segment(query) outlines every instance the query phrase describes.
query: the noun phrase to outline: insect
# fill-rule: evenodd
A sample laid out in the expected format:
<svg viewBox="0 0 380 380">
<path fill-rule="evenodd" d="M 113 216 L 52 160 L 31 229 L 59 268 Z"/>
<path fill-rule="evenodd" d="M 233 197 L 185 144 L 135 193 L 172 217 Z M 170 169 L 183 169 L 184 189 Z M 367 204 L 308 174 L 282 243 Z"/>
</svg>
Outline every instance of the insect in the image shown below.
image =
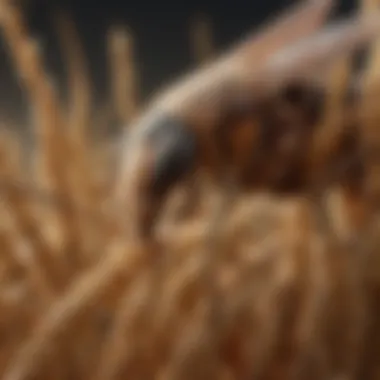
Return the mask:
<svg viewBox="0 0 380 380">
<path fill-rule="evenodd" d="M 139 239 L 149 239 L 152 235 L 153 227 L 165 200 L 175 186 L 199 171 L 206 172 L 215 183 L 224 186 L 228 178 L 236 182 L 243 191 L 253 191 L 259 189 L 277 192 L 290 191 L 303 191 L 308 181 L 302 175 L 305 158 L 309 151 L 311 138 L 323 112 L 325 89 L 323 82 L 323 69 L 339 57 L 350 54 L 376 36 L 380 28 L 380 20 L 378 15 L 363 17 L 356 16 L 321 28 L 334 4 L 331 0 L 304 1 L 279 17 L 260 31 L 249 36 L 223 56 L 183 78 L 155 98 L 141 116 L 128 131 L 124 142 L 116 188 L 116 197 L 125 220 L 130 222 L 130 232 Z"/>
</svg>

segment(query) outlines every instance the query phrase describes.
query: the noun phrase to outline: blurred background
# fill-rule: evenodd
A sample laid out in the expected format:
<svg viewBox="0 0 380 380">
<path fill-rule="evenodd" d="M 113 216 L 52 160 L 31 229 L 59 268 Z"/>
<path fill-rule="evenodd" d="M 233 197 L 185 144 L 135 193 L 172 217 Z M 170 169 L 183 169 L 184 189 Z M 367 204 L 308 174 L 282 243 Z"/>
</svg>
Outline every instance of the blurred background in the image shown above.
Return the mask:
<svg viewBox="0 0 380 380">
<path fill-rule="evenodd" d="M 331 96 L 324 121 L 300 154 L 305 163 L 298 172 L 313 185 L 298 197 L 279 197 L 254 193 L 254 197 L 233 194 L 233 207 L 215 223 L 219 189 L 196 185 L 194 192 L 179 188 L 179 202 L 170 203 L 162 222 L 163 256 L 151 249 L 137 249 L 126 237 L 124 227 L 113 211 L 114 182 L 118 160 L 114 143 L 124 142 L 116 132 L 141 111 L 141 105 L 156 91 L 181 74 L 225 49 L 296 1 L 285 0 L 197 0 L 189 2 L 130 0 L 0 0 L 0 134 L 0 276 L 0 379 L 5 380 L 68 380 L 141 378 L 178 379 L 333 379 L 380 379 L 380 217 L 380 167 L 377 154 L 380 150 L 378 87 L 380 80 L 380 43 L 372 46 L 364 79 L 364 91 L 347 119 L 345 94 L 351 73 L 351 59 L 338 61 L 327 81 Z M 347 14 L 360 4 L 364 12 L 374 12 L 380 0 L 337 0 L 336 16 Z M 273 150 L 262 170 L 277 172 L 276 162 L 288 170 L 288 163 Z M 129 219 L 128 209 L 120 209 L 122 215 Z M 60 91 L 58 100 L 51 78 Z M 24 7 L 23 12 L 13 6 L 16 2 Z M 356 122 L 357 111 L 365 117 Z M 238 133 L 238 144 L 246 137 Z M 13 128 L 24 133 L 7 133 Z M 68 17 L 57 17 L 62 10 Z M 152 256 L 160 261 L 153 265 Z"/>
<path fill-rule="evenodd" d="M 107 88 L 106 33 L 111 24 L 121 24 L 129 27 L 134 38 L 136 67 L 138 66 L 139 100 L 143 101 L 155 90 L 191 67 L 194 63 L 194 58 L 189 41 L 189 30 L 192 20 L 199 15 L 206 15 L 212 29 L 214 46 L 217 51 L 225 48 L 247 32 L 251 28 L 260 25 L 275 13 L 296 2 L 289 0 L 268 0 L 264 1 L 240 0 L 195 0 L 191 1 L 101 0 L 23 0 L 31 30 L 42 46 L 47 67 L 64 90 L 65 76 L 63 62 L 52 15 L 56 10 L 65 10 L 72 18 L 79 32 L 88 61 L 93 88 L 95 103 L 102 104 L 107 95 Z M 23 122 L 26 118 L 25 109 L 25 100 L 15 78 L 2 40 L 0 40 L 0 113 L 2 120 L 22 128 Z M 341 0 L 337 15 L 349 12 L 355 5 L 355 0 Z"/>
</svg>

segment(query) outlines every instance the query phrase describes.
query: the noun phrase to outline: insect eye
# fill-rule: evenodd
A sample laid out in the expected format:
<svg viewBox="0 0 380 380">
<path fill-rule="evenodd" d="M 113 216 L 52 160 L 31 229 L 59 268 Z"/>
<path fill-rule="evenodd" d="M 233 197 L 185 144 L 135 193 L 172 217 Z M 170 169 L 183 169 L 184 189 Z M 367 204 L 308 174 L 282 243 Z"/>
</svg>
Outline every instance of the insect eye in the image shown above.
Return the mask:
<svg viewBox="0 0 380 380">
<path fill-rule="evenodd" d="M 168 118 L 162 120 L 156 125 L 154 133 L 151 137 L 151 144 L 154 157 L 154 161 L 151 182 L 152 180 L 152 191 L 157 195 L 161 195 L 168 191 L 171 187 L 176 185 L 192 168 L 196 159 L 197 147 L 195 136 L 180 122 Z"/>
</svg>

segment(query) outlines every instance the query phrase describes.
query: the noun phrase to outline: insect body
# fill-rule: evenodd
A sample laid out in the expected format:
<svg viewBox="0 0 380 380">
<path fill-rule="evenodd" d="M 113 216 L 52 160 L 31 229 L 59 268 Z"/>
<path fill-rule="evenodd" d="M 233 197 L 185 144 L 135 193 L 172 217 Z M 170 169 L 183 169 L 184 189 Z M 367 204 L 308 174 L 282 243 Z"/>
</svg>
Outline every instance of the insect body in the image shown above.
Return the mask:
<svg viewBox="0 0 380 380">
<path fill-rule="evenodd" d="M 157 97 L 143 115 L 129 131 L 124 147 L 117 187 L 117 197 L 125 219 L 131 222 L 130 228 L 134 236 L 143 239 L 150 237 L 154 221 L 172 188 L 197 170 L 203 170 L 222 185 L 227 176 L 232 176 L 242 189 L 251 191 L 260 188 L 272 191 L 301 190 L 308 180 L 301 175 L 306 156 L 309 152 L 313 134 L 322 114 L 325 90 L 322 82 L 317 81 L 317 74 L 336 58 L 349 53 L 374 37 L 380 28 L 379 16 L 375 15 L 364 19 L 353 18 L 318 31 L 332 5 L 332 1 L 306 1 L 289 12 L 261 32 L 248 38 L 229 53 L 182 80 Z"/>
</svg>

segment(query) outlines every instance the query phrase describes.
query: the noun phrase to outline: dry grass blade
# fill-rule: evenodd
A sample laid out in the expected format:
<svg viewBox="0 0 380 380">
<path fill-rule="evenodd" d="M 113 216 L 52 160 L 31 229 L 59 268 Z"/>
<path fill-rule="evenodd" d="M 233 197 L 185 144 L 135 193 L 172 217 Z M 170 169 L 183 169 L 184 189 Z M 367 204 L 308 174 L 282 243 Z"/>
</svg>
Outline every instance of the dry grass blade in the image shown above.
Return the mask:
<svg viewBox="0 0 380 380">
<path fill-rule="evenodd" d="M 37 45 L 28 35 L 25 24 L 19 9 L 6 0 L 0 2 L 0 21 L 2 30 L 4 35 L 16 68 L 16 72 L 19 76 L 22 84 L 25 88 L 29 97 L 35 119 L 36 136 L 40 145 L 40 149 L 36 152 L 40 153 L 45 179 L 49 178 L 50 182 L 58 176 L 61 171 L 58 165 L 58 157 L 63 145 L 59 137 L 62 132 L 63 119 L 57 98 L 51 82 L 45 73 Z M 61 153 L 61 158 L 65 155 Z"/>
<path fill-rule="evenodd" d="M 29 98 L 34 118 L 35 133 L 37 140 L 37 148 L 35 156 L 36 168 L 38 179 L 47 189 L 71 197 L 69 171 L 72 166 L 67 164 L 71 157 L 69 153 L 68 142 L 64 132 L 66 121 L 62 114 L 62 110 L 55 90 L 50 79 L 44 69 L 40 53 L 35 42 L 32 41 L 28 35 L 22 15 L 16 5 L 6 0 L 0 2 L 0 24 L 15 65 L 18 74 Z M 44 231 L 45 237 L 55 241 L 58 250 L 68 247 L 73 248 L 79 241 L 74 210 L 70 207 L 58 214 L 45 208 L 44 213 L 41 205 L 41 217 L 51 220 Z M 69 258 L 74 262 L 75 256 Z M 58 237 L 53 235 L 58 233 Z"/>
<path fill-rule="evenodd" d="M 68 123 L 72 133 L 77 137 L 78 143 L 85 144 L 87 134 L 91 116 L 92 96 L 92 88 L 84 52 L 80 43 L 80 39 L 72 19 L 65 12 L 59 11 L 55 18 L 58 34 L 66 60 L 66 65 L 68 77 L 68 84 L 69 92 L 68 96 L 69 102 L 69 112 L 70 118 Z"/>
<path fill-rule="evenodd" d="M 67 329 L 74 319 L 82 315 L 100 296 L 121 279 L 127 280 L 138 267 L 139 261 L 134 254 L 125 255 L 125 248 L 120 247 L 120 241 L 114 244 L 110 249 L 108 257 L 98 264 L 94 269 L 90 270 L 69 288 L 64 296 L 56 300 L 47 312 L 44 318 L 38 324 L 33 334 L 20 350 L 3 376 L 4 379 L 15 380 L 19 380 L 28 378 L 37 371 L 39 366 L 43 364 L 43 360 L 52 347 L 55 339 Z"/>
<path fill-rule="evenodd" d="M 140 278 L 128 288 L 122 298 L 118 312 L 115 317 L 115 322 L 109 338 L 105 343 L 102 358 L 99 367 L 94 370 L 93 378 L 100 380 L 107 379 L 112 380 L 117 378 L 120 373 L 130 374 L 129 367 L 137 355 L 141 355 L 142 337 L 138 337 L 139 330 L 139 323 L 146 313 L 146 304 L 149 303 L 152 288 L 150 288 L 151 280 L 149 274 L 142 274 Z"/>
<path fill-rule="evenodd" d="M 69 98 L 70 102 L 69 107 L 69 116 L 67 137 L 70 158 L 67 167 L 71 164 L 69 172 L 72 191 L 78 206 L 90 209 L 94 203 L 99 203 L 103 201 L 98 184 L 94 180 L 96 177 L 96 172 L 92 167 L 91 162 L 95 157 L 96 152 L 88 143 L 90 134 L 92 103 L 92 89 L 89 72 L 86 63 L 85 55 L 81 45 L 79 36 L 73 22 L 67 14 L 63 12 L 59 12 L 56 16 L 56 23 L 62 47 L 67 60 Z M 94 234 L 93 229 L 84 227 L 89 225 L 86 220 L 86 214 L 79 213 L 75 216 L 80 220 L 79 227 L 84 235 Z"/>
<path fill-rule="evenodd" d="M 135 63 L 134 50 L 134 42 L 130 31 L 120 26 L 113 26 L 108 33 L 108 58 L 110 69 L 110 75 L 111 93 L 115 112 L 119 122 L 124 125 L 128 125 L 131 120 L 137 116 L 139 104 L 138 103 L 138 92 L 137 71 Z"/>
<path fill-rule="evenodd" d="M 23 194 L 16 191 L 8 192 L 2 191 L 1 196 L 6 208 L 5 213 L 8 211 L 9 215 L 13 220 L 13 224 L 15 229 L 14 233 L 18 237 L 20 243 L 15 245 L 20 247 L 25 246 L 26 256 L 31 256 L 26 262 L 25 268 L 27 275 L 39 290 L 40 295 L 47 301 L 51 300 L 55 292 L 61 283 L 64 270 L 62 265 L 57 258 L 52 255 L 50 247 L 43 238 L 40 228 L 36 225 L 33 213 L 33 209 Z M 7 138 L 2 134 L 0 149 L 0 171 L 2 179 L 10 181 L 20 173 L 21 168 L 16 168 L 12 159 L 18 151 L 18 141 L 14 138 Z M 14 240 L 13 244 L 18 243 Z"/>
</svg>

